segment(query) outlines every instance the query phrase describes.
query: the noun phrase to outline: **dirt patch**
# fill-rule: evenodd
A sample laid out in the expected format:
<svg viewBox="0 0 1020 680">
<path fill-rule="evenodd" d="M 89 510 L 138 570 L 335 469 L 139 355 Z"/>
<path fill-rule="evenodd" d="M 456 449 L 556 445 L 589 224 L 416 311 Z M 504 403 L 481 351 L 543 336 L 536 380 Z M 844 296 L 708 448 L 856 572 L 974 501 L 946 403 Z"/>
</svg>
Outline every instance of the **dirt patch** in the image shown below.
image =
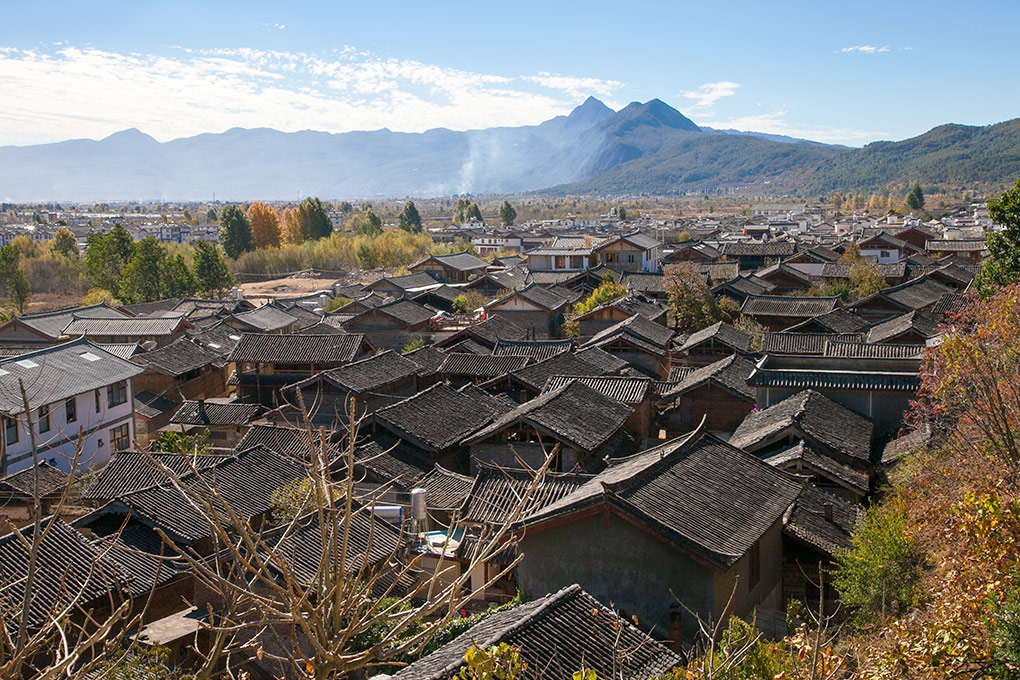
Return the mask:
<svg viewBox="0 0 1020 680">
<path fill-rule="evenodd" d="M 373 282 L 390 274 L 390 270 L 379 270 L 363 270 L 355 271 L 338 278 L 303 275 L 292 276 L 264 281 L 241 284 L 240 287 L 243 291 L 246 298 L 255 303 L 260 303 L 276 299 L 299 297 L 313 294 L 321 290 L 329 290 L 336 281 L 344 285 L 365 284 Z"/>
</svg>

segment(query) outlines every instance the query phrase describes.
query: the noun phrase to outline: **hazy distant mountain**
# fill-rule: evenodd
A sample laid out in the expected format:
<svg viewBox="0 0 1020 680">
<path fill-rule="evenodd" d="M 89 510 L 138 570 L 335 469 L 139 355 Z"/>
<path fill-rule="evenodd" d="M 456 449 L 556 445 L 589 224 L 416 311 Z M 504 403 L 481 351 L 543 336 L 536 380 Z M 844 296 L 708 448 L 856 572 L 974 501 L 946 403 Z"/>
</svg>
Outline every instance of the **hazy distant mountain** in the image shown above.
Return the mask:
<svg viewBox="0 0 1020 680">
<path fill-rule="evenodd" d="M 550 193 L 679 193 L 733 188 L 759 191 L 875 188 L 910 181 L 959 185 L 1012 182 L 1020 172 L 1020 120 L 981 128 L 948 124 L 904 142 L 878 142 L 858 150 L 772 135 L 703 129 L 659 99 L 631 104 L 616 112 L 591 97 L 567 116 L 560 116 L 537 125 L 461 131 L 435 129 L 420 133 L 401 133 L 385 130 L 334 134 L 311 131 L 285 133 L 270 129 L 234 129 L 161 143 L 133 128 L 99 140 L 79 140 L 25 147 L 0 147 L 0 199 L 13 201 L 166 199 L 195 200 L 292 199 L 309 194 L 329 198 L 439 196 L 466 193 L 510 193 L 541 190 Z"/>
</svg>

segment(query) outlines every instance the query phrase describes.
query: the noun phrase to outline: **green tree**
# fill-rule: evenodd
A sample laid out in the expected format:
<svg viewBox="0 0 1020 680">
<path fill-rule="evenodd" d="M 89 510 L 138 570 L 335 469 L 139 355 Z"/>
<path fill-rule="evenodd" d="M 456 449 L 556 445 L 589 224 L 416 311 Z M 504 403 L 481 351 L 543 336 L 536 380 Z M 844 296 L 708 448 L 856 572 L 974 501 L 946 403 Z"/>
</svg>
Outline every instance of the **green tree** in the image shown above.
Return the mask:
<svg viewBox="0 0 1020 680">
<path fill-rule="evenodd" d="M 838 550 L 835 556 L 837 567 L 832 583 L 839 593 L 841 601 L 854 609 L 857 623 L 882 622 L 883 618 L 900 612 L 916 603 L 918 594 L 916 589 L 922 563 L 922 554 L 908 531 L 908 521 L 904 509 L 894 503 L 889 505 L 877 505 L 868 510 L 863 521 L 857 528 L 851 540 L 851 548 Z"/>
<path fill-rule="evenodd" d="M 197 288 L 195 277 L 180 254 L 170 257 L 166 257 L 161 261 L 159 275 L 162 298 L 185 297 L 194 295 Z"/>
<path fill-rule="evenodd" d="M 458 198 L 453 219 L 454 224 L 462 224 L 467 221 L 467 211 L 471 204 L 471 200 L 464 198 Z"/>
<path fill-rule="evenodd" d="M 107 237 L 114 254 L 126 264 L 131 258 L 133 254 L 135 245 L 135 241 L 129 233 L 120 224 L 116 224 Z"/>
<path fill-rule="evenodd" d="M 483 222 L 482 214 L 477 203 L 471 203 L 466 209 L 464 214 L 466 222 L 473 220 L 479 222 Z"/>
<path fill-rule="evenodd" d="M 499 209 L 499 216 L 504 226 L 508 227 L 514 224 L 517 216 L 517 211 L 508 200 L 504 200 Z"/>
<path fill-rule="evenodd" d="M 382 221 L 370 207 L 352 218 L 350 222 L 349 226 L 356 234 L 368 236 L 375 236 L 382 233 Z"/>
<path fill-rule="evenodd" d="M 121 272 L 127 261 L 120 256 L 118 246 L 111 237 L 98 234 L 93 234 L 88 237 L 85 254 L 85 273 L 91 288 L 95 288 L 115 291 L 120 280 Z"/>
<path fill-rule="evenodd" d="M 597 287 L 589 297 L 576 305 L 573 310 L 574 315 L 582 315 L 595 309 L 600 306 L 622 297 L 628 294 L 628 289 L 617 283 L 611 272 L 606 272 L 603 276 L 601 284 Z"/>
<path fill-rule="evenodd" d="M 925 203 L 925 196 L 920 184 L 915 184 L 914 186 L 907 195 L 905 201 L 908 207 L 914 210 L 919 210 L 923 208 Z"/>
<path fill-rule="evenodd" d="M 990 256 L 985 262 L 975 281 L 975 285 L 981 298 L 986 298 L 994 294 L 997 287 L 1008 285 L 1020 281 L 1020 178 L 1015 187 L 1001 194 L 998 198 L 989 200 L 988 204 L 989 214 L 996 223 L 1004 227 L 1003 231 L 990 233 L 986 243 Z"/>
<path fill-rule="evenodd" d="M 218 221 L 218 216 L 217 211 L 213 208 L 208 208 L 206 215 L 206 220 L 210 223 L 214 223 Z"/>
<path fill-rule="evenodd" d="M 231 287 L 236 282 L 218 248 L 213 244 L 203 241 L 196 241 L 194 259 L 194 273 L 197 291 L 206 296 L 215 297 Z"/>
<path fill-rule="evenodd" d="M 236 205 L 226 205 L 221 212 L 219 223 L 219 238 L 224 250 L 228 257 L 235 259 L 243 253 L 253 249 L 251 223 L 247 215 Z"/>
<path fill-rule="evenodd" d="M 166 256 L 164 250 L 157 240 L 148 238 L 138 242 L 135 247 L 135 252 L 130 262 L 123 268 L 118 288 L 120 298 L 129 304 L 155 301 L 161 298 L 162 289 L 160 276 Z"/>
<path fill-rule="evenodd" d="M 411 233 L 420 233 L 422 230 L 422 222 L 420 214 L 412 200 L 408 200 L 401 211 L 398 216 L 398 226 L 402 229 Z"/>
<path fill-rule="evenodd" d="M 77 240 L 71 231 L 64 228 L 59 228 L 56 233 L 53 244 L 53 251 L 71 260 L 79 260 L 79 252 Z"/>
<path fill-rule="evenodd" d="M 327 237 L 332 233 L 332 223 L 327 212 L 320 199 L 309 197 L 302 201 L 298 208 L 304 233 L 306 240 L 316 240 Z"/>
<path fill-rule="evenodd" d="M 622 221 L 627 219 L 627 212 L 625 207 L 620 206 L 617 211 L 618 218 Z"/>
<path fill-rule="evenodd" d="M 30 296 L 30 285 L 23 271 L 19 268 L 14 270 L 5 281 L 8 294 L 12 302 L 17 309 L 19 314 L 24 314 L 25 308 Z"/>
<path fill-rule="evenodd" d="M 859 300 L 867 297 L 877 292 L 886 286 L 886 281 L 881 275 L 877 266 L 862 260 L 851 265 L 849 276 L 849 282 L 852 289 L 854 298 Z"/>
</svg>

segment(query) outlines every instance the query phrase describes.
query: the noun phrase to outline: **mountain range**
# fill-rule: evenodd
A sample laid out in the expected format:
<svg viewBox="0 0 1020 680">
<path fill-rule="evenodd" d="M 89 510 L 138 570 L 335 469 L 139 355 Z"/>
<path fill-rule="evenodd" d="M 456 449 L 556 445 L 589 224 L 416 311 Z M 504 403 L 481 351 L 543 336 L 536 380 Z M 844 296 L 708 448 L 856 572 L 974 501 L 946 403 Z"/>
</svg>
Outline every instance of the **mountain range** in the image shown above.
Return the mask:
<svg viewBox="0 0 1020 680">
<path fill-rule="evenodd" d="M 616 112 L 592 96 L 570 113 L 536 125 L 459 131 L 435 129 L 418 134 L 386 130 L 338 133 L 235 128 L 161 143 L 134 128 L 97 140 L 74 140 L 42 145 L 0 147 L 0 199 L 11 201 L 81 200 L 195 200 L 294 199 L 312 194 L 327 198 L 357 198 L 534 192 L 552 195 L 583 194 L 670 194 L 727 190 L 760 193 L 875 190 L 919 181 L 926 185 L 962 187 L 1007 185 L 1020 175 L 1020 118 L 986 127 L 943 125 L 917 137 L 898 142 L 877 142 L 857 149 L 768 134 L 702 128 L 658 98 L 645 103 L 634 102 Z"/>
</svg>

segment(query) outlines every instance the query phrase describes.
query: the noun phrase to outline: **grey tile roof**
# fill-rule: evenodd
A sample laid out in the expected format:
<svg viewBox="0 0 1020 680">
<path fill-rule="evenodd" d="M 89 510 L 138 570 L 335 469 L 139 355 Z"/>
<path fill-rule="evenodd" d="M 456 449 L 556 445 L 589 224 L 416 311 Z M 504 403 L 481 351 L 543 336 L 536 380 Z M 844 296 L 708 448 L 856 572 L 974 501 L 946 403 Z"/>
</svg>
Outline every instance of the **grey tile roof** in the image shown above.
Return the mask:
<svg viewBox="0 0 1020 680">
<path fill-rule="evenodd" d="M 218 495 L 235 514 L 251 519 L 269 511 L 273 491 L 306 475 L 302 465 L 262 447 L 255 447 L 229 457 L 215 465 L 203 468 L 199 472 L 201 478 L 190 472 L 181 478 L 182 483 L 198 495 L 207 496 L 205 484 L 214 484 Z M 94 512 L 76 521 L 76 526 L 87 526 L 96 518 L 112 513 L 123 514 L 127 512 L 144 523 L 164 530 L 173 539 L 187 544 L 206 538 L 210 535 L 209 519 L 195 507 L 192 501 L 172 485 L 149 487 L 121 496 Z M 225 511 L 216 501 L 220 513 Z"/>
<path fill-rule="evenodd" d="M 833 333 L 861 333 L 867 330 L 869 325 L 865 320 L 843 308 L 838 308 L 826 313 L 809 319 L 787 329 L 790 332 L 807 332 L 800 329 L 814 328 Z"/>
<path fill-rule="evenodd" d="M 801 297 L 749 295 L 744 302 L 740 310 L 741 314 L 753 316 L 802 317 L 814 317 L 831 311 L 838 306 L 839 297 Z"/>
<path fill-rule="evenodd" d="M 421 368 L 421 375 L 426 375 L 435 373 L 446 359 L 447 355 L 434 347 L 428 346 L 403 354 L 404 357 L 416 363 Z"/>
<path fill-rule="evenodd" d="M 426 506 L 431 509 L 451 511 L 461 507 L 470 492 L 475 480 L 471 477 L 453 472 L 437 464 L 415 486 L 426 490 Z"/>
<path fill-rule="evenodd" d="M 492 356 L 491 348 L 490 348 L 471 337 L 466 336 L 455 344 L 444 346 L 443 351 L 445 355 L 456 353 Z"/>
<path fill-rule="evenodd" d="M 436 311 L 406 299 L 399 299 L 394 301 L 386 303 L 375 308 L 376 313 L 382 313 L 409 326 L 415 326 L 426 322 L 436 315 Z M 357 325 L 362 314 L 353 319 L 350 323 Z M 371 314 L 366 312 L 362 315 Z"/>
<path fill-rule="evenodd" d="M 499 315 L 494 315 L 457 333 L 439 345 L 453 344 L 466 336 L 473 337 L 482 341 L 489 347 L 494 347 L 498 340 L 521 340 L 525 338 L 526 330 Z"/>
<path fill-rule="evenodd" d="M 801 441 L 789 448 L 767 456 L 762 460 L 775 467 L 787 470 L 798 465 L 811 471 L 815 471 L 844 485 L 860 496 L 866 496 L 870 491 L 870 479 L 868 474 L 842 464 L 830 457 L 817 453 Z"/>
<path fill-rule="evenodd" d="M 16 496 L 25 499 L 31 499 L 35 491 L 35 473 L 38 469 L 40 497 L 45 497 L 55 493 L 60 493 L 69 481 L 68 475 L 46 462 L 41 462 L 40 464 L 15 473 L 0 477 L 0 498 L 6 500 Z"/>
<path fill-rule="evenodd" d="M 625 287 L 631 290 L 646 293 L 662 294 L 666 292 L 665 278 L 661 273 L 643 272 L 625 272 L 622 277 L 620 283 Z"/>
<path fill-rule="evenodd" d="M 215 426 L 246 425 L 263 414 L 266 409 L 258 404 L 249 404 L 236 402 L 228 403 L 219 403 L 207 400 L 202 402 L 191 400 L 185 400 L 171 418 L 171 424 Z"/>
<path fill-rule="evenodd" d="M 356 473 L 363 471 L 370 472 L 385 483 L 390 484 L 399 489 L 408 490 L 429 471 L 429 464 L 425 461 L 395 449 L 385 448 L 377 441 L 370 441 L 357 446 L 354 453 Z"/>
<path fill-rule="evenodd" d="M 432 260 L 452 269 L 463 271 L 482 269 L 487 267 L 489 263 L 466 251 L 463 252 L 445 255 L 433 255 L 425 261 Z"/>
<path fill-rule="evenodd" d="M 719 247 L 719 252 L 725 257 L 783 257 L 793 255 L 796 251 L 796 243 L 792 241 L 741 241 L 737 242 L 724 242 Z"/>
<path fill-rule="evenodd" d="M 868 297 L 851 304 L 851 309 L 858 307 L 864 307 L 877 298 L 882 298 L 905 310 L 919 310 L 937 303 L 943 294 L 947 293 L 956 292 L 954 288 L 939 282 L 929 276 L 921 276 L 901 284 L 881 290 Z"/>
<path fill-rule="evenodd" d="M 98 318 L 90 317 L 82 318 L 75 315 L 63 330 L 62 335 L 73 337 L 85 335 L 90 336 L 123 336 L 127 337 L 138 336 L 143 337 L 172 335 L 182 328 L 190 325 L 183 316 L 155 317 Z"/>
<path fill-rule="evenodd" d="M 391 350 L 382 352 L 335 369 L 330 369 L 299 383 L 301 386 L 315 382 L 321 378 L 327 381 L 336 387 L 349 392 L 360 393 L 372 391 L 422 372 L 420 365 Z"/>
<path fill-rule="evenodd" d="M 234 314 L 233 318 L 239 322 L 255 330 L 266 332 L 277 331 L 288 327 L 297 322 L 297 317 L 270 304 L 266 304 L 253 310 Z"/>
<path fill-rule="evenodd" d="M 212 325 L 201 329 L 190 330 L 186 333 L 191 339 L 207 349 L 214 352 L 224 358 L 228 355 L 239 340 L 242 332 L 231 327 L 221 320 Z"/>
<path fill-rule="evenodd" d="M 652 387 L 652 379 L 645 377 L 621 376 L 594 376 L 557 374 L 549 377 L 544 386 L 543 392 L 553 391 L 573 382 L 578 382 L 616 401 L 633 406 L 641 403 L 647 398 Z"/>
<path fill-rule="evenodd" d="M 139 342 L 121 343 L 101 343 L 97 342 L 96 345 L 108 352 L 123 359 L 129 359 L 140 351 L 140 346 Z"/>
<path fill-rule="evenodd" d="M 595 334 L 583 347 L 600 347 L 608 344 L 618 339 L 624 339 L 653 353 L 664 354 L 667 350 L 675 332 L 667 327 L 647 319 L 639 315 L 635 315 L 629 318 L 602 330 Z"/>
<path fill-rule="evenodd" d="M 772 354 L 817 355 L 824 354 L 826 344 L 831 341 L 850 342 L 862 342 L 865 336 L 859 333 L 840 334 L 799 332 L 773 332 L 767 331 L 762 335 L 761 352 Z"/>
<path fill-rule="evenodd" d="M 824 264 L 820 275 L 822 278 L 831 279 L 836 278 L 845 279 L 849 278 L 852 269 L 854 265 L 852 263 L 838 262 Z M 889 279 L 902 279 L 906 274 L 907 267 L 905 261 L 901 261 L 896 263 L 881 263 L 876 265 L 878 273 L 882 278 Z"/>
<path fill-rule="evenodd" d="M 810 447 L 824 454 L 836 454 L 859 463 L 870 463 L 872 456 L 872 437 L 874 426 L 871 421 L 813 390 L 803 390 L 772 406 L 749 414 L 736 430 L 729 441 L 732 445 L 752 452 L 768 445 L 784 434 L 803 437 Z"/>
<path fill-rule="evenodd" d="M 479 400 L 474 393 L 467 394 L 455 390 L 443 383 L 439 383 L 406 399 L 377 411 L 372 417 L 374 422 L 425 451 L 439 452 L 457 444 L 467 436 L 485 426 L 502 413 L 495 400 Z"/>
<path fill-rule="evenodd" d="M 173 342 L 160 348 L 138 354 L 130 358 L 132 362 L 144 367 L 148 370 L 170 376 L 178 376 L 203 367 L 219 362 L 224 354 L 220 352 L 203 346 L 188 338 L 179 338 Z"/>
<path fill-rule="evenodd" d="M 542 391 L 549 378 L 555 375 L 574 375 L 595 376 L 602 375 L 603 371 L 599 368 L 570 353 L 560 353 L 540 362 L 534 363 L 512 373 L 513 378 L 518 382 L 523 384 L 538 392 Z"/>
<path fill-rule="evenodd" d="M 785 514 L 800 492 L 801 486 L 787 475 L 710 434 L 699 430 L 626 458 L 612 461 L 609 467 L 572 493 L 532 515 L 525 521 L 528 527 L 606 503 L 651 528 L 667 539 L 725 570 L 743 556 L 757 540 Z"/>
<path fill-rule="evenodd" d="M 501 304 L 516 296 L 528 301 L 546 310 L 553 312 L 562 310 L 567 303 L 567 299 L 555 292 L 536 283 L 532 283 L 524 288 L 511 292 L 506 296 L 488 304 L 486 308 L 498 309 Z"/>
<path fill-rule="evenodd" d="M 438 650 L 401 670 L 393 676 L 393 680 L 444 680 L 456 676 L 467 651 L 473 647 L 487 648 L 504 642 L 520 650 L 527 667 L 521 679 L 571 677 L 580 668 L 592 669 L 600 678 L 621 676 L 632 680 L 642 680 L 666 675 L 671 668 L 682 665 L 680 657 L 663 645 L 655 641 L 586 593 L 575 584 L 557 592 L 510 609 L 492 614 Z M 616 649 L 634 650 L 620 659 Z"/>
<path fill-rule="evenodd" d="M 107 500 L 124 496 L 143 489 L 167 483 L 166 475 L 158 465 L 164 466 L 178 475 L 186 474 L 192 463 L 200 470 L 220 464 L 231 456 L 212 454 L 191 457 L 176 453 L 143 453 L 128 451 L 122 451 L 113 454 L 107 464 L 97 472 L 91 484 L 82 494 L 83 500 Z"/>
<path fill-rule="evenodd" d="M 830 339 L 825 344 L 823 355 L 831 357 L 862 358 L 920 358 L 926 349 L 926 345 L 896 344 L 871 344 L 860 341 L 854 342 L 839 341 Z"/>
<path fill-rule="evenodd" d="M 296 335 L 264 334 L 260 333 L 243 333 L 228 358 L 233 362 L 272 363 L 316 363 L 320 364 L 345 363 L 352 361 L 369 346 L 365 338 L 362 334 Z"/>
<path fill-rule="evenodd" d="M 627 361 L 617 357 L 597 347 L 590 347 L 576 351 L 574 356 L 579 359 L 593 366 L 602 374 L 616 373 L 624 369 L 629 365 Z"/>
<path fill-rule="evenodd" d="M 156 417 L 166 412 L 177 408 L 178 404 L 174 401 L 162 395 L 156 394 L 148 390 L 144 390 L 134 394 L 133 397 L 134 406 L 136 415 L 151 419 Z"/>
<path fill-rule="evenodd" d="M 385 277 L 377 281 L 367 285 L 364 288 L 371 291 L 388 288 L 393 286 L 406 291 L 441 286 L 442 282 L 437 275 L 422 271 L 400 276 Z"/>
<path fill-rule="evenodd" d="M 839 549 L 848 549 L 851 545 L 851 537 L 857 525 L 863 517 L 863 511 L 855 504 L 828 494 L 807 483 L 795 504 L 789 519 L 784 528 L 785 534 L 806 544 L 826 556 L 833 557 Z M 830 506 L 832 519 L 826 519 L 826 506 Z"/>
<path fill-rule="evenodd" d="M 529 426 L 556 438 L 577 450 L 591 452 L 610 439 L 622 426 L 633 411 L 630 407 L 606 396 L 584 385 L 574 382 L 553 391 L 544 393 L 497 418 L 489 425 L 464 440 L 467 445 L 483 441 L 507 428 L 517 426 Z"/>
<path fill-rule="evenodd" d="M 309 442 L 307 432 L 296 427 L 255 424 L 250 427 L 235 447 L 235 451 L 243 451 L 255 447 L 263 447 L 283 455 L 304 460 L 309 458 Z M 336 447 L 332 447 L 329 455 L 333 455 Z"/>
<path fill-rule="evenodd" d="M 824 390 L 828 389 L 845 390 L 873 390 L 909 392 L 916 392 L 920 385 L 920 380 L 916 371 L 838 370 L 831 370 L 808 368 L 774 368 L 759 366 L 748 380 L 748 384 L 758 387 L 769 387 L 806 390 L 813 389 Z"/>
<path fill-rule="evenodd" d="M 64 330 L 75 317 L 80 318 L 98 317 L 105 318 L 130 318 L 128 314 L 122 312 L 103 303 L 85 307 L 77 307 L 47 312 L 23 315 L 12 320 L 7 323 L 16 322 L 27 326 L 53 340 L 57 339 L 62 335 Z"/>
<path fill-rule="evenodd" d="M 491 352 L 496 356 L 526 356 L 536 361 L 541 361 L 561 353 L 570 351 L 573 344 L 571 339 L 563 340 L 535 340 L 527 341 L 499 340 Z"/>
<path fill-rule="evenodd" d="M 448 355 L 444 362 L 437 371 L 438 375 L 456 377 L 468 377 L 474 379 L 489 379 L 504 375 L 521 369 L 531 362 L 530 358 L 525 356 L 494 356 L 489 354 L 483 355 L 469 353 L 455 352 Z"/>
<path fill-rule="evenodd" d="M 36 573 L 26 618 L 31 630 L 36 630 L 51 618 L 54 611 L 77 601 L 79 606 L 85 608 L 118 588 L 128 585 L 112 560 L 105 556 L 82 535 L 59 517 L 43 523 L 45 530 L 35 557 Z M 4 597 L 0 602 L 0 610 L 7 634 L 17 635 L 16 629 L 7 624 L 21 616 L 21 606 L 25 597 L 25 587 L 31 558 L 25 543 L 31 543 L 34 527 L 30 525 L 0 537 L 0 569 L 4 582 Z"/>
<path fill-rule="evenodd" d="M 675 387 L 662 394 L 663 399 L 677 397 L 684 393 L 704 386 L 709 383 L 719 385 L 728 391 L 753 403 L 756 398 L 756 391 L 747 385 L 746 380 L 754 370 L 755 366 L 749 361 L 738 355 L 732 355 L 711 364 L 691 371 L 681 378 Z"/>
<path fill-rule="evenodd" d="M 985 239 L 975 239 L 943 240 L 934 239 L 926 241 L 925 250 L 931 252 L 982 252 L 988 248 Z"/>
<path fill-rule="evenodd" d="M 913 331 L 925 338 L 930 338 L 939 334 L 938 322 L 925 314 L 916 311 L 912 311 L 877 324 L 870 329 L 866 339 L 868 343 L 882 343 L 894 340 L 898 336 Z"/>
<path fill-rule="evenodd" d="M 750 352 L 753 339 L 750 335 L 727 323 L 721 321 L 688 335 L 680 347 L 681 351 L 689 351 L 698 345 L 711 339 L 726 345 L 738 352 L 745 353 Z"/>
<path fill-rule="evenodd" d="M 522 508 L 521 518 L 531 514 L 565 496 L 592 479 L 592 475 L 585 474 L 548 472 L 527 503 L 521 508 L 525 495 L 535 478 L 533 471 L 517 468 L 506 468 L 484 463 L 478 463 L 478 471 L 470 491 L 460 513 L 460 519 L 467 523 L 503 524 L 513 519 L 512 514 Z"/>
<path fill-rule="evenodd" d="M 144 371 L 141 367 L 107 352 L 83 339 L 0 360 L 0 413 L 13 416 L 24 411 L 18 380 L 23 380 L 31 408 L 63 401 L 68 398 L 132 378 Z"/>
</svg>

